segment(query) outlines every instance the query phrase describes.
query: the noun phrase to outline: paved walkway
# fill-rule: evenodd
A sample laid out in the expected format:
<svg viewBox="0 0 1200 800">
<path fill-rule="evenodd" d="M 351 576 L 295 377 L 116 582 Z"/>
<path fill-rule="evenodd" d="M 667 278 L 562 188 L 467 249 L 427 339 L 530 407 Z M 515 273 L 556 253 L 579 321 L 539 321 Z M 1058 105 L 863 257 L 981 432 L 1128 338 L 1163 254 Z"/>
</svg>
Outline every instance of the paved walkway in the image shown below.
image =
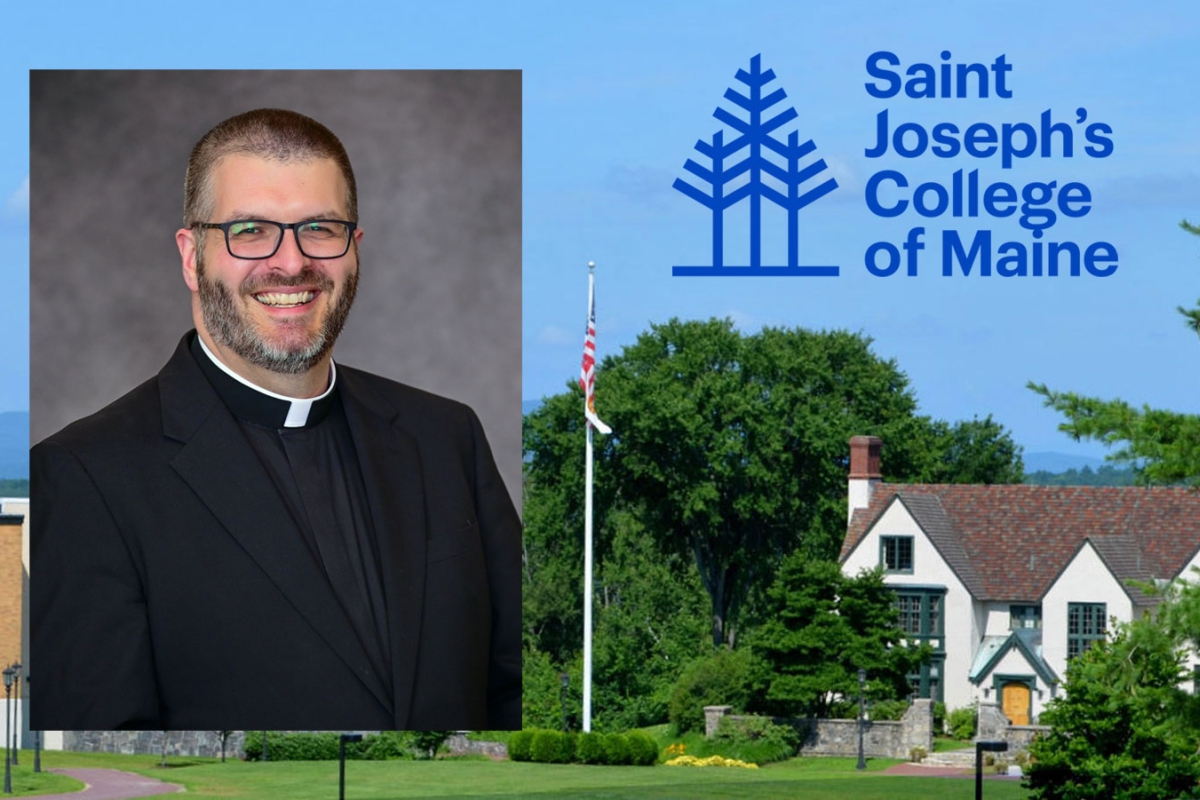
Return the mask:
<svg viewBox="0 0 1200 800">
<path fill-rule="evenodd" d="M 902 763 L 887 768 L 883 773 L 889 775 L 962 778 L 974 778 L 974 769 L 965 769 L 954 767 L 934 766 L 915 763 Z M 994 774 L 984 774 L 984 780 L 1020 781 L 1020 778 Z"/>
<path fill-rule="evenodd" d="M 85 790 L 64 794 L 42 795 L 35 796 L 40 800 L 123 800 L 184 791 L 182 786 L 135 774 L 112 769 L 94 768 L 63 768 L 50 771 L 69 776 L 84 782 L 86 786 Z"/>
</svg>

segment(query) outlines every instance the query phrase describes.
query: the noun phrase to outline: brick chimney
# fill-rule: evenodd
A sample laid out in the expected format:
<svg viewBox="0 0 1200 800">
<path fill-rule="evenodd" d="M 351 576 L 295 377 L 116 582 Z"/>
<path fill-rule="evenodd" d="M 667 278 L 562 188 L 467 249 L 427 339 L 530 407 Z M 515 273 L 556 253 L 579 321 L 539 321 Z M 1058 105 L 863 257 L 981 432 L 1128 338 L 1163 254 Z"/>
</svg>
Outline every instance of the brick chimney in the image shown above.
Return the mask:
<svg viewBox="0 0 1200 800">
<path fill-rule="evenodd" d="M 849 490 L 848 515 L 848 524 L 855 510 L 869 505 L 873 489 L 881 480 L 881 454 L 883 443 L 879 437 L 871 436 L 853 436 L 850 440 L 850 467 L 848 484 Z"/>
</svg>

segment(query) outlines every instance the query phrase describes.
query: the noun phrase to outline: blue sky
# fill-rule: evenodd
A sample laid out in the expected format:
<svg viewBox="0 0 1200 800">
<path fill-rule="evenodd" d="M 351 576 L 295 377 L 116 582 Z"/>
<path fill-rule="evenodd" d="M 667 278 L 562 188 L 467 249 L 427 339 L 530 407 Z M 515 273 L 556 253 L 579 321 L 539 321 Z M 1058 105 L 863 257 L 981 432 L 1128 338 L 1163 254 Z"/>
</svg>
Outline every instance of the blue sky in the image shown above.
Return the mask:
<svg viewBox="0 0 1200 800">
<path fill-rule="evenodd" d="M 1059 419 L 1023 386 L 1029 379 L 1094 395 L 1195 412 L 1200 345 L 1173 310 L 1200 297 L 1200 240 L 1177 229 L 1181 218 L 1200 220 L 1200 110 L 1191 98 L 1200 26 L 1191 6 L 1182 2 L 1125 4 L 1088 2 L 979 4 L 959 2 L 913 4 L 849 2 L 830 9 L 810 3 L 606 3 L 585 7 L 561 3 L 347 3 L 330 17 L 329 3 L 259 4 L 253 20 L 237 19 L 249 6 L 216 4 L 184 10 L 158 3 L 115 3 L 116 11 L 65 3 L 24 4 L 6 12 L 7 45 L 0 52 L 4 127 L 0 128 L 0 265 L 11 299 L 0 326 L 10 357 L 0 367 L 0 410 L 28 408 L 28 290 L 28 73 L 29 68 L 517 68 L 524 74 L 524 398 L 559 392 L 578 371 L 586 297 L 586 261 L 598 261 L 599 355 L 615 353 L 656 320 L 731 316 L 746 333 L 771 325 L 861 330 L 908 374 L 924 412 L 950 420 L 993 414 L 1029 449 L 1100 455 L 1098 444 L 1074 444 L 1055 430 Z M 800 213 L 800 263 L 840 265 L 838 278 L 672 278 L 672 264 L 708 264 L 710 220 L 707 211 L 671 188 L 695 142 L 721 128 L 711 113 L 755 53 L 772 69 L 800 116 L 786 128 L 814 141 L 840 188 Z M 997 240 L 1033 241 L 1014 220 L 876 218 L 865 209 L 864 185 L 880 169 L 899 169 L 913 182 L 948 182 L 951 171 L 978 169 L 983 182 L 1080 181 L 1092 189 L 1093 209 L 1085 218 L 1057 221 L 1042 241 L 1111 242 L 1119 252 L 1119 269 L 1109 278 L 942 277 L 939 258 L 941 230 L 954 227 L 966 240 L 979 226 L 992 229 Z M 1113 154 L 1103 159 L 1076 157 L 1028 158 L 1005 170 L 994 159 L 866 157 L 881 109 L 896 123 L 1036 123 L 1043 110 L 1070 124 L 1078 107 L 1112 128 Z M 1002 53 L 1010 65 L 1010 99 L 876 99 L 864 90 L 866 57 L 881 49 L 897 54 L 901 72 L 916 62 L 940 64 L 943 49 L 957 61 L 991 64 Z M 863 267 L 864 251 L 874 241 L 900 242 L 915 224 L 927 228 L 918 276 L 873 277 Z M 782 255 L 785 236 L 770 217 L 764 228 L 764 252 Z M 730 212 L 727 253 L 744 248 L 745 220 Z"/>
</svg>

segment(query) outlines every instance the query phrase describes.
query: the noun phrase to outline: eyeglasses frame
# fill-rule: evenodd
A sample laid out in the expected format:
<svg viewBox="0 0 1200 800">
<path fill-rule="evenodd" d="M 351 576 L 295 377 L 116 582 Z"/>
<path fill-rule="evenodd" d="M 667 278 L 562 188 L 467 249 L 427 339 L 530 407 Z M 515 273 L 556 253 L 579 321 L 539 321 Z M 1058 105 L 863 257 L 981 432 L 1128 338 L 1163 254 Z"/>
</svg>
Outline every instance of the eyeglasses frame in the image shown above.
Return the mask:
<svg viewBox="0 0 1200 800">
<path fill-rule="evenodd" d="M 222 223 L 193 222 L 190 228 L 219 229 L 223 232 L 227 250 L 231 257 L 246 260 L 263 260 L 273 257 L 277 252 L 288 229 L 292 230 L 298 249 L 306 258 L 326 260 L 343 257 L 349 251 L 357 225 L 357 222 L 335 219 L 312 219 L 291 223 L 284 223 L 262 219 L 240 219 Z M 280 227 L 280 235 L 273 250 L 269 254 L 261 256 L 240 256 L 233 253 L 229 237 L 229 231 L 232 226 L 249 222 L 266 223 Z M 346 250 L 336 256 L 314 256 L 305 252 L 299 238 L 298 227 L 318 222 L 334 222 L 347 226 Z"/>
</svg>

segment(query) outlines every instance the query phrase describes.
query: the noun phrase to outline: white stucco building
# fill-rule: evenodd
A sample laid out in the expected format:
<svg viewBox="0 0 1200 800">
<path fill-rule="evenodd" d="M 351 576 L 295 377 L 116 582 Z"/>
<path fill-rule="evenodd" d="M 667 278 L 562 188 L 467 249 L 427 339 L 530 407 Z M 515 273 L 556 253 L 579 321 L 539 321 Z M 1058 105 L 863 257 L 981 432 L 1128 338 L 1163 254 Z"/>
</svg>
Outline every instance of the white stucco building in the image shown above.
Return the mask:
<svg viewBox="0 0 1200 800">
<path fill-rule="evenodd" d="M 911 679 L 915 695 L 943 701 L 949 710 L 981 701 L 998 703 L 1014 724 L 1031 724 L 1060 689 L 1068 659 L 1104 635 L 1111 618 L 1127 622 L 1156 603 L 1127 581 L 1173 580 L 1200 563 L 1200 493 L 1181 488 L 1104 487 L 1046 487 L 1019 485 L 884 484 L 880 472 L 881 439 L 861 435 L 851 439 L 848 527 L 840 558 L 845 574 L 882 566 L 887 584 L 895 590 L 902 626 L 914 640 L 929 641 L 937 655 Z"/>
</svg>

